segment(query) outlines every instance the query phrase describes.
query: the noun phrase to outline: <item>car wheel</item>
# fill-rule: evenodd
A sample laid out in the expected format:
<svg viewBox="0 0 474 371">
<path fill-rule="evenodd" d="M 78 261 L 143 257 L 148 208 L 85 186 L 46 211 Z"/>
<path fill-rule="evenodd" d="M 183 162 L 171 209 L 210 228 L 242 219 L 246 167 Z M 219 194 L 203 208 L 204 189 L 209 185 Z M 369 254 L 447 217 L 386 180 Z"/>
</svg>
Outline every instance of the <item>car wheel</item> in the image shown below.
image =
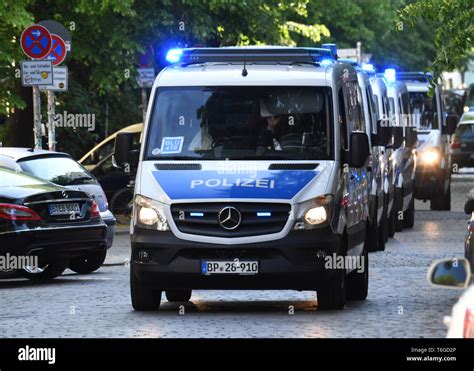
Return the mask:
<svg viewBox="0 0 474 371">
<path fill-rule="evenodd" d="M 446 192 L 444 192 L 444 189 L 439 190 L 439 193 L 435 193 L 435 194 L 431 201 L 431 205 L 430 206 L 431 210 L 439 211 L 443 211 L 443 210 L 447 211 L 451 210 L 451 185 L 450 183 Z M 444 180 L 440 183 L 444 184 Z"/>
<path fill-rule="evenodd" d="M 317 291 L 318 310 L 343 309 L 345 305 L 346 301 L 346 273 L 345 269 L 338 269 L 336 274 L 330 281 L 326 282 L 324 287 Z"/>
<path fill-rule="evenodd" d="M 408 228 L 409 229 L 413 228 L 415 220 L 415 200 L 413 196 L 409 206 L 409 207 L 403 214 L 403 224 L 404 228 Z"/>
<path fill-rule="evenodd" d="M 367 242 L 367 237 L 364 246 L 364 252 L 362 256 L 363 260 L 364 268 L 362 272 L 358 272 L 357 269 L 353 271 L 347 275 L 346 296 L 348 300 L 365 300 L 368 294 L 369 272 L 369 258 Z"/>
<path fill-rule="evenodd" d="M 372 252 L 378 251 L 379 247 L 379 229 L 377 225 L 377 208 L 378 206 L 376 201 L 376 204 L 372 213 L 371 220 L 369 223 L 369 232 L 368 249 L 371 253 Z"/>
<path fill-rule="evenodd" d="M 107 250 L 99 251 L 90 252 L 84 255 L 77 257 L 71 258 L 69 265 L 69 269 L 79 274 L 87 274 L 95 271 L 101 267 L 104 262 L 106 258 Z"/>
<path fill-rule="evenodd" d="M 402 189 L 398 188 L 395 189 L 394 206 L 395 231 L 398 232 L 402 231 L 403 227 L 403 193 Z"/>
<path fill-rule="evenodd" d="M 159 309 L 161 303 L 161 299 L 162 291 L 154 289 L 150 286 L 144 283 L 139 281 L 137 277 L 132 264 L 130 271 L 130 277 L 131 297 L 132 305 L 135 311 L 154 311 Z"/>
<path fill-rule="evenodd" d="M 388 225 L 387 216 L 387 204 L 384 200 L 384 204 L 382 213 L 382 217 L 380 223 L 378 234 L 378 251 L 384 251 L 385 249 L 385 244 L 387 240 L 388 233 L 387 232 Z M 384 199 L 385 201 L 385 196 Z"/>
<path fill-rule="evenodd" d="M 395 208 L 395 204 L 393 200 L 393 202 L 392 209 L 388 218 L 387 227 L 388 236 L 389 238 L 393 238 L 395 234 L 395 213 L 396 215 Z"/>
<path fill-rule="evenodd" d="M 61 258 L 53 261 L 45 262 L 40 265 L 39 269 L 35 270 L 31 270 L 27 268 L 22 271 L 22 276 L 30 280 L 35 281 L 40 281 L 49 280 L 57 277 L 61 275 L 67 268 L 69 263 L 69 259 L 65 258 Z"/>
<path fill-rule="evenodd" d="M 167 290 L 166 293 L 166 297 L 169 302 L 188 302 L 190 299 L 192 295 L 192 290 L 190 289 L 186 289 L 182 290 Z"/>
</svg>

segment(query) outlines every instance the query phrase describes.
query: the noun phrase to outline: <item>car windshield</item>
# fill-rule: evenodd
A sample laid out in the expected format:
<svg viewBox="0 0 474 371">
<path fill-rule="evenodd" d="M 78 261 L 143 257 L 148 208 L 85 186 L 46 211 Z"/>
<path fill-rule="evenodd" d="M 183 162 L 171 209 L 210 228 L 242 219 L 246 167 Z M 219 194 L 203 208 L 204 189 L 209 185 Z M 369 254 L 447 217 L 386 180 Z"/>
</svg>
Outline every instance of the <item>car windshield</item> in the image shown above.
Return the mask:
<svg viewBox="0 0 474 371">
<path fill-rule="evenodd" d="M 4 169 L 0 169 L 0 187 L 12 187 L 33 186 L 44 185 L 45 182 L 25 174 L 16 172 L 10 170 Z"/>
<path fill-rule="evenodd" d="M 240 86 L 238 87 L 191 87 L 163 88 L 159 89 L 155 103 L 150 127 L 147 138 L 145 159 L 197 159 L 208 160 L 231 159 L 331 159 L 330 130 L 332 113 L 330 88 L 320 87 L 270 87 Z"/>
<path fill-rule="evenodd" d="M 474 138 L 474 124 L 462 124 L 458 126 L 456 130 L 456 136 L 467 139 L 467 138 L 472 139 Z"/>
<path fill-rule="evenodd" d="M 89 184 L 95 184 L 95 180 L 85 169 L 72 159 L 65 157 L 46 157 L 44 158 L 38 158 L 19 162 L 22 170 L 39 178 L 41 178 L 62 186 Z"/>
<path fill-rule="evenodd" d="M 409 92 L 410 100 L 410 106 L 413 117 L 413 121 L 419 131 L 429 131 L 438 128 L 438 123 L 436 119 L 436 96 L 430 97 L 427 92 Z"/>
</svg>

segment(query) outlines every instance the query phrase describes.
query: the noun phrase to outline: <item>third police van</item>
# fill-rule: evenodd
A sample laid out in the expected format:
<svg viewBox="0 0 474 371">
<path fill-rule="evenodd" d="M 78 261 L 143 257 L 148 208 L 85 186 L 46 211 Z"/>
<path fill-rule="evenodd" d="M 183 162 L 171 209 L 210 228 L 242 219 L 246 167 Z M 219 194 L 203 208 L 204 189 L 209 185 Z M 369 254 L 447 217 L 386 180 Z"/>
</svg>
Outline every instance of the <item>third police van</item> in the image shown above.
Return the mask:
<svg viewBox="0 0 474 371">
<path fill-rule="evenodd" d="M 137 166 L 131 235 L 132 255 L 130 276 L 132 303 L 135 310 L 157 310 L 163 292 L 170 301 L 188 301 L 194 289 L 288 289 L 317 291 L 318 309 L 342 309 L 347 299 L 364 300 L 368 292 L 369 209 L 369 142 L 365 127 L 362 94 L 354 66 L 336 61 L 334 45 L 324 48 L 250 47 L 179 49 L 169 51 L 167 59 L 172 63 L 157 76 L 152 89 Z M 123 167 L 132 161 L 132 138 L 130 133 L 118 133 L 115 145 L 115 163 Z"/>
</svg>

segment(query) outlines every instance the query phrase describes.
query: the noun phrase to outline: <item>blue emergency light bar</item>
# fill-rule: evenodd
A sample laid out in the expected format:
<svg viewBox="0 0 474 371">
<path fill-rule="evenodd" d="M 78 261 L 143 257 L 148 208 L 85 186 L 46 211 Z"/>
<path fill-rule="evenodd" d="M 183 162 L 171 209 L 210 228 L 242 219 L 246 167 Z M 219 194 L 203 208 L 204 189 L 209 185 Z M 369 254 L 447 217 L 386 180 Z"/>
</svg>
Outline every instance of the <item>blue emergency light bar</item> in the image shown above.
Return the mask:
<svg viewBox="0 0 474 371">
<path fill-rule="evenodd" d="M 210 62 L 263 63 L 267 62 L 280 63 L 316 63 L 320 64 L 324 61 L 336 61 L 336 56 L 331 49 L 321 48 L 274 47 L 226 47 L 222 48 L 197 48 L 175 49 L 169 50 L 166 56 L 166 60 L 171 64 L 180 63 L 184 65 L 195 64 Z"/>
<path fill-rule="evenodd" d="M 389 68 L 384 71 L 384 78 L 388 81 L 386 82 L 392 83 L 396 81 L 396 70 L 392 68 Z"/>
</svg>

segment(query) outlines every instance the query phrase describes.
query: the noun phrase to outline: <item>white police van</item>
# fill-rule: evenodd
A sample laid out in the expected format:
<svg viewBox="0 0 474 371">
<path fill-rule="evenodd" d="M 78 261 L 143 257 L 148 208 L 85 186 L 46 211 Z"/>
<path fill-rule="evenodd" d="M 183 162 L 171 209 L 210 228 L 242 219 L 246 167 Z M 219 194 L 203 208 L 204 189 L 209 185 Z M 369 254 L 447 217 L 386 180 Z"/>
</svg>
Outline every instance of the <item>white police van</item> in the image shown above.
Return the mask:
<svg viewBox="0 0 474 371">
<path fill-rule="evenodd" d="M 131 234 L 132 255 L 130 272 L 132 303 L 135 310 L 157 310 L 164 290 L 169 301 L 188 301 L 193 289 L 288 289 L 317 291 L 318 309 L 343 308 L 347 299 L 364 300 L 368 289 L 368 183 L 367 166 L 370 150 L 365 128 L 361 92 L 353 66 L 334 61 L 334 51 L 322 48 L 254 47 L 250 48 L 231 47 L 171 50 L 166 58 L 173 63 L 158 75 L 153 86 L 144 129 L 144 136 L 138 160 Z M 129 133 L 119 133 L 115 145 L 115 161 L 118 166 L 128 166 L 132 160 L 132 139 Z"/>
<path fill-rule="evenodd" d="M 417 148 L 417 157 L 415 197 L 424 200 L 431 200 L 431 210 L 451 210 L 451 170 L 449 145 L 450 135 L 454 133 L 458 121 L 456 116 L 452 115 L 446 116 L 439 87 L 435 86 L 433 96 L 429 95 L 430 86 L 432 81 L 431 75 L 420 72 L 401 72 L 397 74 L 397 80 L 403 81 L 408 89 L 410 106 L 413 116 L 413 124 L 417 128 L 419 139 L 419 144 Z"/>
</svg>

